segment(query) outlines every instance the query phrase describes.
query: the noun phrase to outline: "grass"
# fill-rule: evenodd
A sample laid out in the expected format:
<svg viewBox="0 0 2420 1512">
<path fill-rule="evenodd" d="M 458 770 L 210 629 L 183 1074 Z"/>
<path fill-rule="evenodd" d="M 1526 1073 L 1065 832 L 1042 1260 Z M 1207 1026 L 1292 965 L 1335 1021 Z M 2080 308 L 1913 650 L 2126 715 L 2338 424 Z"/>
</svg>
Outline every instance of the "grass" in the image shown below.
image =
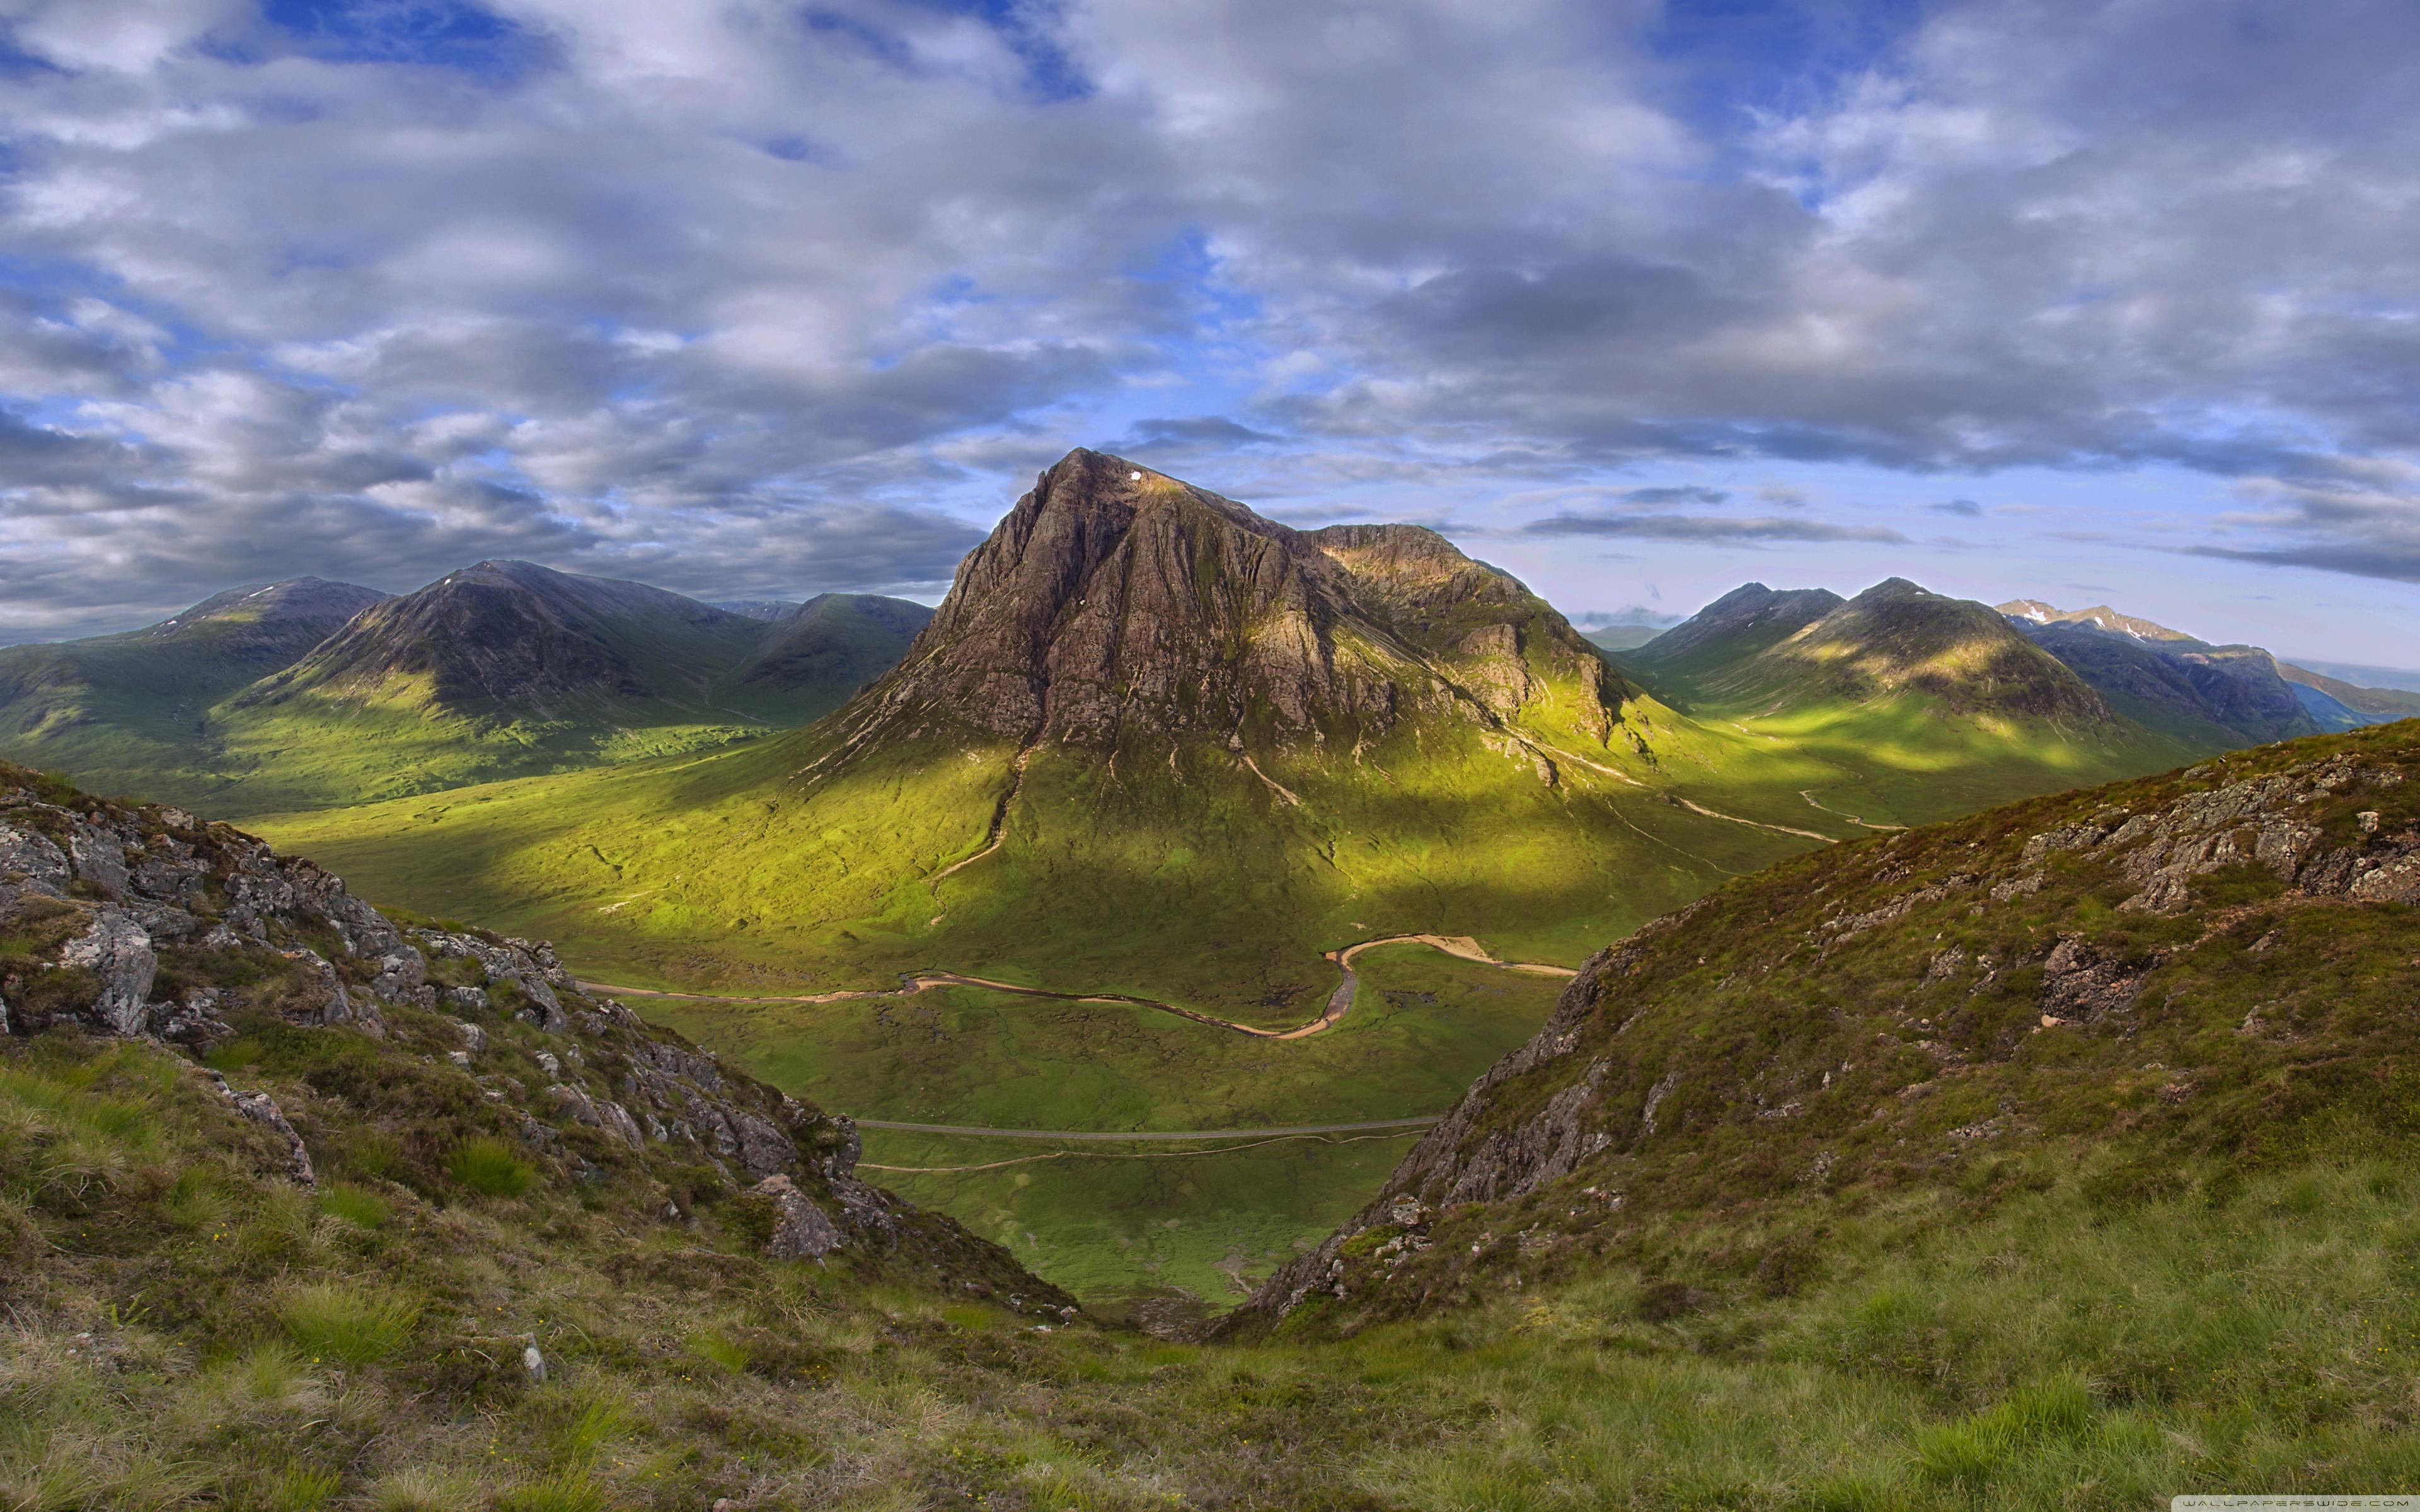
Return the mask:
<svg viewBox="0 0 2420 1512">
<path fill-rule="evenodd" d="M 478 1196 L 494 1198 L 517 1198 L 527 1193 L 536 1178 L 535 1168 L 519 1157 L 508 1144 L 490 1135 L 472 1138 L 456 1147 L 446 1159 L 445 1169 L 455 1181 Z"/>
<path fill-rule="evenodd" d="M 280 1304 L 278 1318 L 297 1348 L 317 1361 L 322 1359 L 356 1365 L 371 1364 L 394 1353 L 407 1340 L 419 1315 L 419 1304 L 407 1298 L 364 1290 L 357 1287 L 320 1283 L 299 1288 Z"/>
<path fill-rule="evenodd" d="M 734 1254 L 711 1231 L 645 1226 L 642 1189 L 535 1194 L 526 1208 L 442 1207 L 400 1187 L 383 1228 L 310 1222 L 311 1207 L 227 1153 L 233 1117 L 159 1052 L 17 1042 L 0 1105 L 17 1118 L 89 1092 L 136 1110 L 150 1143 L 98 1201 L 38 1203 L 41 1259 L 11 1270 L 12 1333 L 0 1355 L 0 1495 L 28 1507 L 364 1506 L 401 1512 L 515 1507 L 700 1507 L 719 1497 L 858 1509 L 925 1505 L 1326 1508 L 2143 1508 L 2181 1490 L 2381 1493 L 2420 1473 L 2409 1382 L 2420 1369 L 2413 1147 L 2351 1125 L 2304 1124 L 2299 1152 L 2261 1166 L 2188 1156 L 2155 1197 L 2117 1178 L 2165 1148 L 2148 1134 L 2054 1137 L 1983 1201 L 1948 1180 L 1658 1220 L 1652 1244 L 1559 1273 L 1544 1257 L 1499 1270 L 1476 1301 L 1337 1339 L 1200 1346 L 1080 1327 L 1042 1334 L 987 1299 Z M 1813 1218 L 1822 1231 L 1800 1284 L 1776 1288 L 1748 1261 L 1779 1227 Z M 263 1321 L 335 1312 L 338 1337 L 377 1336 L 348 1364 L 317 1349 L 261 1342 Z M 194 1171 L 226 1200 L 225 1226 L 193 1231 L 165 1213 Z M 519 1370 L 520 1336 L 536 1337 L 553 1368 L 542 1386 Z M 40 1188 L 13 1146 L 0 1173 L 11 1193 Z M 392 1320 L 402 1286 L 427 1300 L 409 1327 Z M 262 1227 L 286 1237 L 275 1254 L 235 1237 Z M 279 1084 L 325 1120 L 341 1108 Z M 273 1276 L 326 1278 L 263 1293 Z"/>
</svg>

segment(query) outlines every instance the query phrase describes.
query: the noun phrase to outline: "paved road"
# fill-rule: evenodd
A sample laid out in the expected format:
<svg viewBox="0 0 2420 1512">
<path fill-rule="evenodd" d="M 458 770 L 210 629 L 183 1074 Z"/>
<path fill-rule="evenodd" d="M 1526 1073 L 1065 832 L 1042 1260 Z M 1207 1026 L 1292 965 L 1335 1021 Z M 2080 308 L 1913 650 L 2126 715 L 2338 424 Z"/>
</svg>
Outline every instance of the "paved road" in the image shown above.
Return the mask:
<svg viewBox="0 0 2420 1512">
<path fill-rule="evenodd" d="M 1060 1141 L 1184 1141 L 1241 1138 L 1264 1138 L 1426 1128 L 1440 1121 L 1441 1114 L 1404 1119 L 1280 1128 L 1118 1133 L 1049 1131 L 911 1123 L 864 1119 L 854 1119 L 860 1128 L 923 1134 L 988 1136 Z"/>
</svg>

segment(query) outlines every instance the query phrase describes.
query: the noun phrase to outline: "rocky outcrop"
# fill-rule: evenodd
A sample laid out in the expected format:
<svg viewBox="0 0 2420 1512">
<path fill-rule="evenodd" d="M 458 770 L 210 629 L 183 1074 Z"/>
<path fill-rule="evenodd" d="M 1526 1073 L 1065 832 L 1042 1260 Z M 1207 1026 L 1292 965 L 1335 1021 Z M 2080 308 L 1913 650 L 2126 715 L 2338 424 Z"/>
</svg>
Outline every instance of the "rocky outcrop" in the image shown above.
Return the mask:
<svg viewBox="0 0 2420 1512">
<path fill-rule="evenodd" d="M 2398 786 L 2403 779 L 2400 768 L 2365 769 L 2348 758 L 2225 783 L 2142 813 L 2116 807 L 2086 820 L 2037 834 L 2026 841 L 2021 860 L 2029 868 L 2061 853 L 2105 858 L 2134 889 L 2119 907 L 2150 914 L 2174 914 L 2190 905 L 2194 881 L 2235 866 L 2258 866 L 2308 895 L 2350 897 L 2364 902 L 2409 902 L 2420 897 L 2420 833 L 2409 826 L 2385 834 L 2375 824 L 2363 829 L 2357 844 L 2328 846 L 2324 830 L 2308 814 L 2314 804 L 2350 786 Z"/>
<path fill-rule="evenodd" d="M 120 1035 L 140 1035 L 146 1027 L 150 1013 L 148 995 L 157 972 L 157 958 L 147 932 L 121 909 L 107 905 L 92 913 L 88 929 L 61 949 L 60 964 L 90 971 L 99 980 L 99 993 L 89 1011 L 101 1025 Z"/>
<path fill-rule="evenodd" d="M 751 1190 L 752 1195 L 771 1204 L 777 1216 L 772 1231 L 762 1251 L 771 1258 L 819 1258 L 843 1246 L 846 1240 L 839 1227 L 787 1176 L 770 1176 Z"/>
<path fill-rule="evenodd" d="M 231 1087 L 225 1076 L 216 1071 L 204 1071 L 218 1091 L 246 1119 L 268 1127 L 284 1140 L 288 1149 L 287 1174 L 298 1186 L 316 1187 L 316 1173 L 305 1143 L 272 1098 L 261 1091 L 240 1091 Z"/>
<path fill-rule="evenodd" d="M 573 982 L 549 945 L 515 939 L 491 940 L 472 934 L 426 930 L 415 932 L 412 939 L 440 957 L 475 962 L 490 982 L 508 982 L 526 999 L 533 1021 L 550 1032 L 562 1033 L 569 1020 L 555 988 L 569 988 Z"/>
</svg>

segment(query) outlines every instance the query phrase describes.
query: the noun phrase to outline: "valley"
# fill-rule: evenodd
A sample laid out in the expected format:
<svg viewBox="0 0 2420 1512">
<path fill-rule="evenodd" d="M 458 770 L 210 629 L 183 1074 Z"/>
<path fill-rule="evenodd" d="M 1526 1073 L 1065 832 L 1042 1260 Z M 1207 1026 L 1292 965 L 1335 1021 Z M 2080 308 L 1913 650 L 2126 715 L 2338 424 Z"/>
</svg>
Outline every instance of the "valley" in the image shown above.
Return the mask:
<svg viewBox="0 0 2420 1512">
<path fill-rule="evenodd" d="M 320 645 L 290 633 L 256 682 L 216 695 L 216 750 L 256 750 L 257 770 L 209 795 L 285 849 L 318 859 L 393 909 L 553 940 L 591 991 L 616 995 L 787 1092 L 863 1119 L 871 1156 L 908 1192 L 961 1218 L 1098 1306 L 1174 1314 L 1223 1306 L 1350 1212 L 1417 1130 L 1341 1130 L 1238 1148 L 1233 1138 L 1034 1151 L 1018 1131 L 1093 1135 L 1297 1128 L 1433 1117 L 1544 1021 L 1563 980 L 1606 944 L 1787 857 L 2319 728 L 2273 659 L 2097 609 L 2071 615 L 2029 599 L 1990 609 L 1892 579 L 1854 597 L 1748 584 L 1664 634 L 1604 653 L 1518 582 L 1411 526 L 1287 530 L 1213 492 L 1082 450 L 1049 470 L 965 564 L 940 610 L 847 597 L 724 609 L 641 588 L 489 563 L 398 599 L 365 597 Z M 697 723 L 719 709 L 757 724 Z"/>
</svg>

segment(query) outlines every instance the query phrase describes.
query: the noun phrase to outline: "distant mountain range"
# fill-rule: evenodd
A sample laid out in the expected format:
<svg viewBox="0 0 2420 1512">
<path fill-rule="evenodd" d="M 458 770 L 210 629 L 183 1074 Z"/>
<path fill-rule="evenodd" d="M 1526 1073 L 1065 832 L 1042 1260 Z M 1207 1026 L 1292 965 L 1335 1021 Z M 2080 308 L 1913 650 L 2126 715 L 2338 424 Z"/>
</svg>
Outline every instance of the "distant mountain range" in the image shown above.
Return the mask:
<svg viewBox="0 0 2420 1512">
<path fill-rule="evenodd" d="M 2217 645 L 2103 606 L 2063 611 L 2039 600 L 2022 599 L 1999 606 L 2021 628 L 2146 722 L 2210 738 L 2250 744 L 2420 716 L 2420 693 L 2366 687 L 2283 661 L 2264 649 L 2246 645 Z"/>
<path fill-rule="evenodd" d="M 689 748 L 812 721 L 893 664 L 932 611 L 903 600 L 831 594 L 762 616 L 737 614 L 644 585 L 579 577 L 520 562 L 484 562 L 401 597 L 313 579 L 229 592 L 147 629 L 68 643 L 0 648 L 0 756 L 74 772 L 81 780 L 242 813 L 353 802 Z"/>
</svg>

